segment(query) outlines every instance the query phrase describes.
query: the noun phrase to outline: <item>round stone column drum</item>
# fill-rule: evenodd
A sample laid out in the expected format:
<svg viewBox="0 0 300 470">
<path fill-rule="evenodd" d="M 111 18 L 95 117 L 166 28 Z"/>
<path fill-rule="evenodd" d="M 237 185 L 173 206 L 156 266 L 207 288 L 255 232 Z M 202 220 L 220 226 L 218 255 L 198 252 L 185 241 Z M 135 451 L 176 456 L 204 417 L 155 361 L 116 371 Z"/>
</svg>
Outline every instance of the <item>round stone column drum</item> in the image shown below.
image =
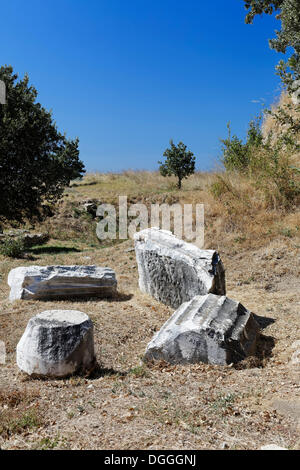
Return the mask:
<svg viewBox="0 0 300 470">
<path fill-rule="evenodd" d="M 17 363 L 19 368 L 23 371 L 32 376 L 63 377 L 73 374 L 81 370 L 85 371 L 91 369 L 95 361 L 93 329 L 93 324 L 89 317 L 85 313 L 74 310 L 49 310 L 41 313 L 30 319 L 24 333 L 17 346 Z"/>
</svg>

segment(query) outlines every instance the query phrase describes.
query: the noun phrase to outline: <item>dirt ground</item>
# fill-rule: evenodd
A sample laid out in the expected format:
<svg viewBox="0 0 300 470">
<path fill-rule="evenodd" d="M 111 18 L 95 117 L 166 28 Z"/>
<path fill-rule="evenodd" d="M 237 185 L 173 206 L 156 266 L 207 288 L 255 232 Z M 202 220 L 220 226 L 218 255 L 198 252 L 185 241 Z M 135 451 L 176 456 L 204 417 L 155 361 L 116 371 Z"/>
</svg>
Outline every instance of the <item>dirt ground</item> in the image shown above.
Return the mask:
<svg viewBox="0 0 300 470">
<path fill-rule="evenodd" d="M 108 265 L 115 269 L 119 282 L 119 293 L 116 299 L 65 302 L 17 301 L 11 305 L 6 299 L 9 292 L 4 278 L 1 285 L 1 340 L 6 343 L 7 363 L 0 368 L 1 438 L 1 449 L 29 449 L 52 448 L 79 449 L 218 449 L 225 445 L 232 449 L 255 449 L 270 442 L 291 449 L 299 449 L 300 364 L 292 364 L 293 343 L 300 339 L 299 322 L 299 296 L 296 254 L 289 245 L 285 253 L 281 253 L 279 273 L 274 260 L 275 247 L 230 257 L 225 253 L 221 253 L 226 269 L 228 296 L 238 299 L 258 316 L 262 328 L 266 357 L 259 363 L 249 361 L 237 367 L 219 367 L 206 365 L 176 366 L 161 363 L 148 367 L 142 364 L 141 358 L 148 342 L 173 311 L 138 291 L 137 270 L 134 253 L 126 251 L 133 244 L 129 241 L 112 248 L 88 251 L 80 255 L 71 253 L 56 256 L 55 264 L 63 262 L 66 256 L 70 264 L 83 264 L 87 261 L 101 265 Z M 31 380 L 21 373 L 15 364 L 15 348 L 30 317 L 41 311 L 53 308 L 79 309 L 89 314 L 95 325 L 95 344 L 99 366 L 90 377 L 74 377 L 64 380 Z"/>
<path fill-rule="evenodd" d="M 237 249 L 225 242 L 223 248 L 217 245 L 226 270 L 227 296 L 238 300 L 255 314 L 262 330 L 258 355 L 234 366 L 214 366 L 203 364 L 187 366 L 174 366 L 164 363 L 145 365 L 141 360 L 147 344 L 172 313 L 171 309 L 139 292 L 137 266 L 131 240 L 105 248 L 81 242 L 58 242 L 52 239 L 47 244 L 31 252 L 31 258 L 19 259 L 0 258 L 0 338 L 6 346 L 6 363 L 0 366 L 0 449 L 256 449 L 271 443 L 290 449 L 300 449 L 300 350 L 300 343 L 294 343 L 300 341 L 299 240 L 293 236 L 269 241 L 255 248 L 241 246 Z M 39 312 L 51 309 L 78 309 L 88 314 L 95 325 L 95 346 L 98 364 L 90 376 L 76 376 L 59 380 L 34 380 L 21 373 L 16 364 L 16 346 L 30 318 Z M 112 299 L 100 299 L 57 301 L 8 301 L 7 274 L 14 267 L 32 264 L 95 264 L 115 269 L 118 281 L 118 294 Z M 209 240 L 209 245 L 214 245 L 214 240 Z"/>
</svg>

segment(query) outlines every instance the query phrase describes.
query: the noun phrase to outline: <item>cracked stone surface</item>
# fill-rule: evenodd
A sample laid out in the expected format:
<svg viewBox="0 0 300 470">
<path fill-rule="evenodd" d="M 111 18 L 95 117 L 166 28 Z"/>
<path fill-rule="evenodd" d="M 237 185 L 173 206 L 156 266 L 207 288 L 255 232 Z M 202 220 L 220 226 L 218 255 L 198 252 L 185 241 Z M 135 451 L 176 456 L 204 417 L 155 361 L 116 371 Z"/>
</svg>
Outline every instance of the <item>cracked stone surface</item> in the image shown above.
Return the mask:
<svg viewBox="0 0 300 470">
<path fill-rule="evenodd" d="M 75 310 L 49 310 L 41 313 L 30 319 L 24 333 L 17 346 L 17 365 L 23 371 L 32 376 L 63 377 L 74 373 L 79 370 L 89 370 L 95 362 L 93 328 L 93 324 L 89 318 L 85 313 Z"/>
<path fill-rule="evenodd" d="M 11 289 L 9 298 L 12 301 L 20 299 L 43 299 L 77 297 L 87 297 L 96 296 L 103 297 L 110 296 L 116 291 L 117 283 L 115 272 L 111 269 L 107 267 L 87 266 L 74 266 L 35 266 L 19 267 L 11 270 L 8 276 L 8 283 Z"/>
<path fill-rule="evenodd" d="M 139 286 L 141 291 L 150 294 L 156 299 L 174 308 L 178 308 L 182 303 L 191 300 L 194 296 L 212 293 L 224 296 L 226 292 L 225 283 L 225 271 L 219 255 L 215 250 L 202 250 L 192 244 L 176 238 L 171 232 L 154 228 L 141 231 L 135 234 L 135 248 L 139 274 Z"/>
<path fill-rule="evenodd" d="M 180 306 L 163 326 L 148 345 L 144 356 L 144 360 L 164 360 L 173 364 L 196 363 L 201 362 L 213 364 L 224 365 L 237 362 L 255 352 L 256 342 L 260 329 L 254 318 L 253 314 L 237 301 L 229 299 L 228 297 L 211 294 L 203 296 L 198 296 Z"/>
</svg>

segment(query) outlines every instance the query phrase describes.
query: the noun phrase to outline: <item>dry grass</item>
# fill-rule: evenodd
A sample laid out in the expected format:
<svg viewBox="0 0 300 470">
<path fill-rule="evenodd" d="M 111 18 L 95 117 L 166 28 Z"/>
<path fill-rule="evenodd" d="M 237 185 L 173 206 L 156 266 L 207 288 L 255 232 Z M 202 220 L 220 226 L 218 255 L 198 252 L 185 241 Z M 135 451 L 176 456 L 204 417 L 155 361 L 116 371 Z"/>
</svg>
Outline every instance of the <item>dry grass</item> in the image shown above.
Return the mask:
<svg viewBox="0 0 300 470">
<path fill-rule="evenodd" d="M 0 339 L 6 343 L 7 363 L 0 366 L 0 448 L 8 449 L 219 449 L 225 441 L 231 449 L 256 449 L 269 442 L 293 449 L 300 449 L 299 422 L 293 415 L 276 411 L 275 400 L 283 400 L 300 403 L 300 366 L 290 364 L 293 342 L 300 339 L 299 322 L 299 212 L 296 208 L 287 212 L 266 211 L 258 194 L 247 186 L 247 181 L 232 178 L 233 193 L 224 200 L 216 200 L 208 188 L 215 177 L 211 174 L 196 174 L 185 182 L 181 193 L 175 187 L 175 181 L 162 178 L 157 173 L 141 172 L 125 172 L 118 175 L 89 175 L 68 190 L 57 214 L 46 223 L 53 238 L 44 246 L 34 249 L 23 259 L 0 258 Z M 74 208 L 81 210 L 83 201 L 90 199 L 115 202 L 119 194 L 128 196 L 128 202 L 204 202 L 206 216 L 205 247 L 218 249 L 225 264 L 228 296 L 239 300 L 256 314 L 263 329 L 261 343 L 261 357 L 248 360 L 236 367 L 219 367 L 202 364 L 187 366 L 171 366 L 165 363 L 145 365 L 141 361 L 146 345 L 170 315 L 171 309 L 139 292 L 135 253 L 127 250 L 133 246 L 131 240 L 109 246 L 98 243 L 94 235 L 95 221 L 85 215 L 74 215 Z M 95 346 L 99 365 L 89 377 L 75 376 L 65 380 L 33 380 L 20 373 L 15 362 L 15 349 L 30 317 L 43 310 L 52 308 L 79 309 L 89 314 L 95 325 Z M 90 299 L 86 301 L 26 301 L 8 302 L 7 274 L 13 267 L 31 264 L 95 264 L 116 269 L 119 293 L 115 299 Z"/>
<path fill-rule="evenodd" d="M 169 203 L 192 204 L 203 203 L 205 208 L 205 244 L 207 248 L 216 248 L 220 250 L 230 247 L 232 251 L 263 246 L 273 240 L 281 240 L 283 244 L 287 238 L 298 238 L 300 227 L 300 212 L 297 206 L 291 207 L 287 210 L 277 206 L 275 200 L 273 208 L 268 207 L 263 189 L 257 189 L 254 182 L 246 176 L 238 174 L 212 173 L 197 173 L 183 182 L 183 189 L 178 191 L 175 178 L 164 178 L 157 172 L 124 172 L 119 174 L 89 174 L 66 191 L 66 197 L 61 202 L 58 213 L 37 229 L 48 230 L 52 238 L 63 243 L 67 240 L 76 247 L 78 243 L 89 243 L 91 247 L 97 247 L 99 243 L 95 234 L 95 223 L 88 214 L 84 213 L 83 202 L 91 200 L 107 203 L 118 204 L 118 197 L 126 195 L 128 200 L 128 206 L 135 203 L 144 203 L 148 208 L 149 215 L 151 204 L 160 203 Z M 221 181 L 219 194 L 211 192 L 212 184 L 217 181 L 217 177 Z"/>
</svg>

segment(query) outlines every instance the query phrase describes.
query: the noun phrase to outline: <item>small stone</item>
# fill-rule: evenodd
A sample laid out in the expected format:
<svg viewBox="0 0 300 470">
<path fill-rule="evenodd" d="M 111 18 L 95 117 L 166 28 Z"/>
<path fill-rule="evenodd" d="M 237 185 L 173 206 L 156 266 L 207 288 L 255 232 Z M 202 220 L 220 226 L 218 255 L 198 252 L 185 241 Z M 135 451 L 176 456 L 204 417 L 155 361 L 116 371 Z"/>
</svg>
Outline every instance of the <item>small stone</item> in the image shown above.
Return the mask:
<svg viewBox="0 0 300 470">
<path fill-rule="evenodd" d="M 27 327 L 17 346 L 17 364 L 20 369 L 31 376 L 62 377 L 67 376 L 81 370 L 89 370 L 93 365 L 95 361 L 93 333 L 93 324 L 86 313 L 74 310 L 51 310 L 42 312 L 29 320 Z"/>
<path fill-rule="evenodd" d="M 229 449 L 229 445 L 225 442 L 223 442 L 220 447 L 220 449 L 225 450 L 225 449 Z"/>
<path fill-rule="evenodd" d="M 93 202 L 88 202 L 84 204 L 83 207 L 85 211 L 94 217 L 96 216 L 97 206 L 97 204 Z"/>
</svg>

